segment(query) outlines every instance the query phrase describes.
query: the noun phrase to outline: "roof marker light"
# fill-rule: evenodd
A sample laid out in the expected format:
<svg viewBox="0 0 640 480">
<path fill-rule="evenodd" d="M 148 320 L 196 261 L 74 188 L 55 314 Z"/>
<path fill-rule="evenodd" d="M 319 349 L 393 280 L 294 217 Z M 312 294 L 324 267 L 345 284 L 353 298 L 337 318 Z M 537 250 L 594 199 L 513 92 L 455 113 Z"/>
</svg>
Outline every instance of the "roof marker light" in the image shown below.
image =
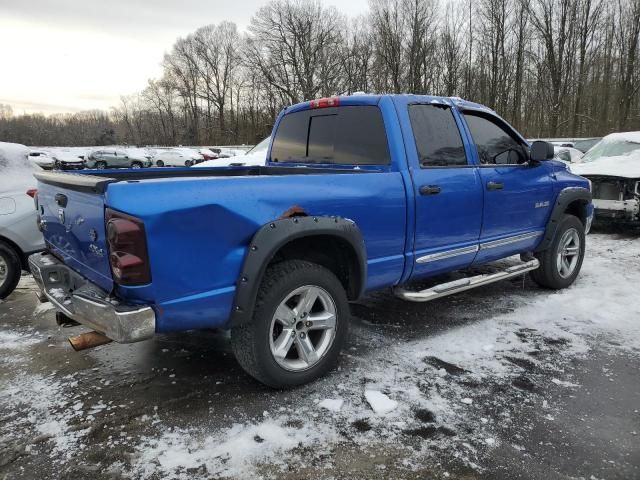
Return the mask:
<svg viewBox="0 0 640 480">
<path fill-rule="evenodd" d="M 339 97 L 327 97 L 329 98 L 324 98 L 313 100 L 311 100 L 310 104 L 310 108 L 320 108 L 335 107 L 339 106 L 340 102 Z"/>
</svg>

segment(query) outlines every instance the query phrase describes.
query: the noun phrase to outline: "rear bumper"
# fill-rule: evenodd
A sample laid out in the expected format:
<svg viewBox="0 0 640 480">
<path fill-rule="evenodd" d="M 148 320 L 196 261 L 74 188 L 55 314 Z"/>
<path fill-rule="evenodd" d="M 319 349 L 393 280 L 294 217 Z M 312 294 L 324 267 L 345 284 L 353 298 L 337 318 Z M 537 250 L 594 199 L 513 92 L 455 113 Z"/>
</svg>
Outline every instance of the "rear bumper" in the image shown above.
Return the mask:
<svg viewBox="0 0 640 480">
<path fill-rule="evenodd" d="M 31 271 L 36 282 L 48 300 L 61 312 L 74 320 L 99 332 L 119 343 L 131 343 L 151 338 L 156 333 L 156 316 L 154 311 L 149 305 L 136 305 L 124 303 L 111 296 L 105 291 L 85 279 L 49 253 L 44 252 L 29 256 L 29 263 Z"/>
</svg>

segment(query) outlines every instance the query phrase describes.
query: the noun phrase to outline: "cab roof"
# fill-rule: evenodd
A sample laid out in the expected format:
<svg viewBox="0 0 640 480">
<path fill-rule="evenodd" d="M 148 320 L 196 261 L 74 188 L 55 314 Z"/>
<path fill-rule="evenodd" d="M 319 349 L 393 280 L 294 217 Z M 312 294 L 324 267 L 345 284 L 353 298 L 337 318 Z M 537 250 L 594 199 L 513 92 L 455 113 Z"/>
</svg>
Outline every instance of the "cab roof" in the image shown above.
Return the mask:
<svg viewBox="0 0 640 480">
<path fill-rule="evenodd" d="M 465 100 L 459 97 L 452 97 L 425 95 L 405 94 L 367 94 L 355 93 L 357 94 L 336 96 L 302 102 L 290 106 L 285 108 L 285 113 L 290 113 L 315 108 L 338 106 L 369 105 L 377 105 L 383 97 L 388 97 L 392 99 L 402 99 L 409 103 L 428 103 L 452 105 L 462 109 L 480 110 L 495 113 L 493 110 L 481 104 Z"/>
</svg>

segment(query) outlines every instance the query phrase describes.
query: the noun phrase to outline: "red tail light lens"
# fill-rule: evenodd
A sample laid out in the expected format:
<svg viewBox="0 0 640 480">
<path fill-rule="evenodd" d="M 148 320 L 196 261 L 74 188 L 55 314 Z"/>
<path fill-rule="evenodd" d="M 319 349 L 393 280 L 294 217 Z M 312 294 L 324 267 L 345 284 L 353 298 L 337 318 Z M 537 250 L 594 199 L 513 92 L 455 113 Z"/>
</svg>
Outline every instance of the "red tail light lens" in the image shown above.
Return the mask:
<svg viewBox="0 0 640 480">
<path fill-rule="evenodd" d="M 319 108 L 336 107 L 340 105 L 340 101 L 339 97 L 328 97 L 330 98 L 325 98 L 313 100 L 310 103 L 310 107 L 316 109 L 314 108 Z"/>
<path fill-rule="evenodd" d="M 109 256 L 112 273 L 115 281 L 122 285 L 138 285 L 151 283 L 150 267 L 144 225 L 140 219 L 107 208 L 106 213 L 106 222 L 107 240 L 110 254 Z"/>
<path fill-rule="evenodd" d="M 27 190 L 26 194 L 32 198 L 36 198 L 35 197 L 37 193 L 37 189 L 31 189 Z"/>
</svg>

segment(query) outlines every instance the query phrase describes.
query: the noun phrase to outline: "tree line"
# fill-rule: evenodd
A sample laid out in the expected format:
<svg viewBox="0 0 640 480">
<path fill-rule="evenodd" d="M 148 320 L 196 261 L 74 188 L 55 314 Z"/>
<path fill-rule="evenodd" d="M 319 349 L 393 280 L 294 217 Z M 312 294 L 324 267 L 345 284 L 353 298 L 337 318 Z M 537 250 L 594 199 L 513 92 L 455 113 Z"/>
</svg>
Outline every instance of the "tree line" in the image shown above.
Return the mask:
<svg viewBox="0 0 640 480">
<path fill-rule="evenodd" d="M 0 139 L 35 145 L 82 145 L 112 143 L 177 145 L 254 143 L 269 134 L 275 117 L 282 107 L 308 99 L 355 92 L 431 94 L 460 97 L 488 105 L 529 137 L 598 136 L 614 131 L 640 130 L 640 0 L 370 0 L 368 12 L 352 20 L 318 0 L 273 0 L 257 11 L 244 34 L 231 21 L 204 26 L 178 40 L 164 57 L 162 77 L 153 79 L 137 94 L 126 96 L 109 112 L 85 112 L 63 115 L 12 115 L 10 109 L 0 107 Z"/>
</svg>

